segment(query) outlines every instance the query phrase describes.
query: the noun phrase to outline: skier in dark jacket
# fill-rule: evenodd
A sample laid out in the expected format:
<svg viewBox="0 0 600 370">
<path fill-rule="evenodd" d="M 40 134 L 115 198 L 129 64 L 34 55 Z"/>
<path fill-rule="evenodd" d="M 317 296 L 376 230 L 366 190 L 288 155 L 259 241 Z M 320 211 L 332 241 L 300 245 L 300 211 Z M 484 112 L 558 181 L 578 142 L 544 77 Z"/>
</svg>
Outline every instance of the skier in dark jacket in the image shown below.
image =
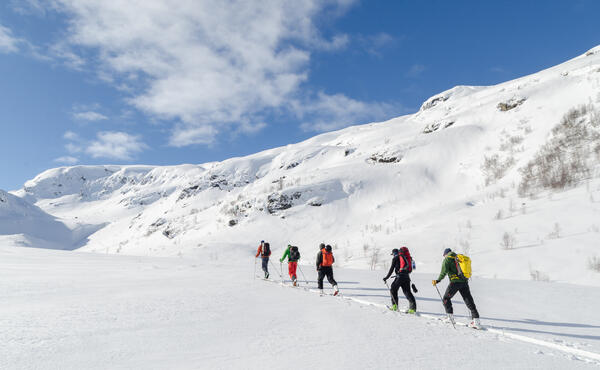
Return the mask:
<svg viewBox="0 0 600 370">
<path fill-rule="evenodd" d="M 396 311 L 398 310 L 398 291 L 400 287 L 409 302 L 409 308 L 404 312 L 413 314 L 416 313 L 416 301 L 414 296 L 411 291 L 410 286 L 411 281 L 409 275 L 412 270 L 412 259 L 408 250 L 405 246 L 400 249 L 401 250 L 395 249 L 392 250 L 393 259 L 388 273 L 382 280 L 387 283 L 387 281 L 393 272 L 395 272 L 396 276 L 391 286 L 390 290 L 392 302 L 391 310 Z"/>
<path fill-rule="evenodd" d="M 257 250 L 256 258 L 261 257 L 262 261 L 262 271 L 263 269 L 265 275 L 265 279 L 268 279 L 269 276 L 268 267 L 269 258 L 271 254 L 270 247 L 269 243 L 265 243 L 263 239 Z"/>
<path fill-rule="evenodd" d="M 457 266 L 456 253 L 452 252 L 450 248 L 445 249 L 443 254 L 445 258 L 442 264 L 442 268 L 438 279 L 431 282 L 435 287 L 447 274 L 450 280 L 450 283 L 447 288 L 443 297 L 443 304 L 450 321 L 454 324 L 453 309 L 451 299 L 457 292 L 460 292 L 465 304 L 471 312 L 472 320 L 469 326 L 477 328 L 481 328 L 478 312 L 469 288 L 468 279 L 459 275 Z"/>
<path fill-rule="evenodd" d="M 320 250 L 317 256 L 316 262 L 316 266 L 318 273 L 318 288 L 323 295 L 323 280 L 326 275 L 329 282 L 333 287 L 334 291 L 334 296 L 339 293 L 337 283 L 334 279 L 332 266 L 335 261 L 332 252 L 332 247 L 329 245 L 325 246 L 322 242 L 319 246 Z"/>
</svg>

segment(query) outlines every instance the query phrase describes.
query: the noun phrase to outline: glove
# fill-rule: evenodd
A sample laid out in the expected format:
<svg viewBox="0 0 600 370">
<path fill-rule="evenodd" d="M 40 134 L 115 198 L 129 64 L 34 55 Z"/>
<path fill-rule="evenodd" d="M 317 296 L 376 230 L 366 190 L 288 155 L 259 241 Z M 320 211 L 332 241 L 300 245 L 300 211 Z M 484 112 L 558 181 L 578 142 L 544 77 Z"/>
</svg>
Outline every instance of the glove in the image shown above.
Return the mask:
<svg viewBox="0 0 600 370">
<path fill-rule="evenodd" d="M 389 278 L 385 277 L 383 279 L 384 283 L 387 283 L 387 279 Z"/>
<path fill-rule="evenodd" d="M 435 286 L 437 285 L 438 281 L 436 280 L 432 280 L 432 285 Z"/>
<path fill-rule="evenodd" d="M 283 259 L 280 259 L 280 263 L 284 262 L 283 261 Z"/>
</svg>

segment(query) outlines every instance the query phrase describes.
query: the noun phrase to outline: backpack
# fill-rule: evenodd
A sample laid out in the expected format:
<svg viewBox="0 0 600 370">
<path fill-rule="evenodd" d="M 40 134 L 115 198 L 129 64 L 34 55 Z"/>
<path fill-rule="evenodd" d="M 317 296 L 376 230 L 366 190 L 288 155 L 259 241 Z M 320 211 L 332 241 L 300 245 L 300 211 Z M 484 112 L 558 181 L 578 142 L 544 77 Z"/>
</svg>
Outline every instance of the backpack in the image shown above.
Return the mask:
<svg viewBox="0 0 600 370">
<path fill-rule="evenodd" d="M 399 259 L 403 259 L 405 263 L 403 267 L 399 270 L 400 273 L 404 272 L 409 273 L 411 273 L 413 269 L 413 262 L 409 252 L 408 248 L 404 247 L 402 247 L 399 252 L 398 257 Z M 402 261 L 400 261 L 400 266 L 402 266 Z"/>
<path fill-rule="evenodd" d="M 461 278 L 465 279 L 469 279 L 470 278 L 472 274 L 471 265 L 471 260 L 468 256 L 459 254 L 456 255 L 455 261 L 457 269 L 458 275 Z"/>
<path fill-rule="evenodd" d="M 263 257 L 266 257 L 270 256 L 271 253 L 270 248 L 270 244 L 265 242 L 262 248 L 262 253 L 261 253 Z"/>
<path fill-rule="evenodd" d="M 328 250 L 324 248 L 321 252 L 322 252 L 322 261 L 321 266 L 327 267 L 328 266 L 332 266 L 333 262 L 333 255 L 330 248 L 328 252 Z"/>
<path fill-rule="evenodd" d="M 290 249 L 289 256 L 289 260 L 292 261 L 298 261 L 300 258 L 300 254 L 297 246 L 291 246 Z"/>
</svg>

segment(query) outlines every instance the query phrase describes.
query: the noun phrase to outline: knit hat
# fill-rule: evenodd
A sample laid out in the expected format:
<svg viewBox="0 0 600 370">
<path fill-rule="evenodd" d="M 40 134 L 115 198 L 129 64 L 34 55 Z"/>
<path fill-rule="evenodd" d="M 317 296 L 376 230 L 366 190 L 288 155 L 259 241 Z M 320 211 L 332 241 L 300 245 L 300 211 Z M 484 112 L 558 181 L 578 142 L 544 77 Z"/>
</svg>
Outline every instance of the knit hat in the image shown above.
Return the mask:
<svg viewBox="0 0 600 370">
<path fill-rule="evenodd" d="M 391 255 L 398 255 L 399 251 L 397 248 L 394 248 L 392 251 Z"/>
</svg>

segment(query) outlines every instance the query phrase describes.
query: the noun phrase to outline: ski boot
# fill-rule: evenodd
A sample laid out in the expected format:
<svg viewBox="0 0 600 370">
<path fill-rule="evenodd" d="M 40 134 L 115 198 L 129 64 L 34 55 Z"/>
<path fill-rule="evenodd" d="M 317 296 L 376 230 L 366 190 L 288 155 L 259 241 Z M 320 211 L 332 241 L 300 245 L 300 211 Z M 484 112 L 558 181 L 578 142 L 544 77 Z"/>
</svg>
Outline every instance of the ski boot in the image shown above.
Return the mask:
<svg viewBox="0 0 600 370">
<path fill-rule="evenodd" d="M 293 280 L 293 286 L 297 286 L 297 280 L 295 277 Z"/>
<path fill-rule="evenodd" d="M 481 323 L 479 318 L 474 318 L 468 325 L 468 327 L 476 329 L 482 329 Z"/>
<path fill-rule="evenodd" d="M 265 272 L 265 279 L 268 279 L 269 277 L 269 273 L 267 272 Z"/>
<path fill-rule="evenodd" d="M 393 306 L 388 306 L 388 310 L 389 309 L 392 311 L 398 311 L 398 308 L 396 304 L 391 305 Z"/>
<path fill-rule="evenodd" d="M 335 285 L 333 286 L 334 290 L 333 296 L 337 296 L 339 294 L 339 290 L 337 285 Z"/>
<path fill-rule="evenodd" d="M 408 308 L 410 309 L 406 309 L 404 312 L 404 313 L 409 314 L 416 314 L 416 310 L 412 309 Z"/>
</svg>

